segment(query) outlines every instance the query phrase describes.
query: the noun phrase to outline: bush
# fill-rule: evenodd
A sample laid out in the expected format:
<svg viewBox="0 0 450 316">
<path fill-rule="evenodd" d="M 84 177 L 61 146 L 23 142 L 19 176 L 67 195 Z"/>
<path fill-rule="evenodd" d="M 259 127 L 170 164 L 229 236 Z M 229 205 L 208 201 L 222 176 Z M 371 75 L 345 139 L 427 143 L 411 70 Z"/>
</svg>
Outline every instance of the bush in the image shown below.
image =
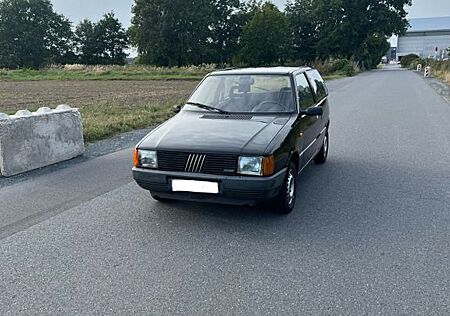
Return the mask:
<svg viewBox="0 0 450 316">
<path fill-rule="evenodd" d="M 324 75 L 341 74 L 348 76 L 354 76 L 359 70 L 351 60 L 345 59 L 330 59 L 323 62 L 324 61 L 317 60 L 313 63 L 313 67 L 318 70 Z"/>
<path fill-rule="evenodd" d="M 414 54 L 408 54 L 410 55 L 405 55 L 401 60 L 401 66 L 404 68 L 409 68 L 413 61 L 419 59 L 419 56 Z"/>
<path fill-rule="evenodd" d="M 409 67 L 410 69 L 414 69 L 414 70 L 418 68 L 416 67 L 420 64 L 424 67 L 426 66 L 427 62 L 425 59 L 418 58 L 414 60 L 410 63 Z"/>
<path fill-rule="evenodd" d="M 347 69 L 349 66 L 352 67 L 352 65 L 350 61 L 346 59 L 338 59 L 331 61 L 329 66 L 330 68 L 330 72 L 334 73 L 335 72 L 341 71 Z"/>
<path fill-rule="evenodd" d="M 346 65 L 342 68 L 342 70 L 345 74 L 347 76 L 351 77 L 355 75 L 357 71 L 352 63 L 350 63 Z"/>
</svg>

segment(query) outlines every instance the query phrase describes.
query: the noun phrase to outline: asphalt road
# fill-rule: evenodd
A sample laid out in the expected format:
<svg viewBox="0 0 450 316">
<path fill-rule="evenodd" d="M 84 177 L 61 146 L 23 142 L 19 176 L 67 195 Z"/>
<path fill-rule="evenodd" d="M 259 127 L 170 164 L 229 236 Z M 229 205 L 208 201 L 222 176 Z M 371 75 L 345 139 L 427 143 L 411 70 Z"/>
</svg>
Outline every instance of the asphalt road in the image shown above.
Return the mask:
<svg viewBox="0 0 450 316">
<path fill-rule="evenodd" d="M 357 77 L 330 82 L 332 104 L 331 153 L 326 166 L 309 166 L 301 176 L 297 208 L 291 216 L 276 216 L 265 208 L 246 208 L 188 203 L 161 204 L 153 201 L 148 193 L 138 188 L 130 178 L 130 149 L 76 164 L 0 189 L 0 314 L 115 314 L 250 315 L 273 314 L 308 315 L 450 315 L 450 105 L 434 92 L 423 79 L 409 71 L 384 71 L 365 73 Z"/>
</svg>

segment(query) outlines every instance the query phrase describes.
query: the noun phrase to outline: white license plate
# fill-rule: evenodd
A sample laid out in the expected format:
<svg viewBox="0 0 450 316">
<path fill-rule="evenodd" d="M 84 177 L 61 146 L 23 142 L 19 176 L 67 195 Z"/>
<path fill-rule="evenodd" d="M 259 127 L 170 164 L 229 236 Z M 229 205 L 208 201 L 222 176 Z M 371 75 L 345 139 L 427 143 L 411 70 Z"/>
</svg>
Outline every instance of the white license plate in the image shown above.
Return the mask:
<svg viewBox="0 0 450 316">
<path fill-rule="evenodd" d="M 191 180 L 172 180 L 172 192 L 185 192 L 200 193 L 219 194 L 219 184 L 216 182 L 199 181 Z"/>
</svg>

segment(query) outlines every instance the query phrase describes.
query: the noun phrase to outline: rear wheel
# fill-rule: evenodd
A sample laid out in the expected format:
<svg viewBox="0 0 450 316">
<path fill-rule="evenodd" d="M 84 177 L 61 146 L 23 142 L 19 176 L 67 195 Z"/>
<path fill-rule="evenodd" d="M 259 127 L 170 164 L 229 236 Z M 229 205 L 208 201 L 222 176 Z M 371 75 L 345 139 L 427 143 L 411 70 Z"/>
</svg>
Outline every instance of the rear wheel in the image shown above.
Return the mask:
<svg viewBox="0 0 450 316">
<path fill-rule="evenodd" d="M 282 188 L 278 196 L 274 200 L 274 206 L 277 213 L 284 214 L 288 214 L 292 212 L 294 208 L 296 200 L 297 185 L 296 180 L 297 182 L 297 170 L 294 163 L 290 162 L 284 183 L 283 182 Z"/>
<path fill-rule="evenodd" d="M 324 138 L 322 146 L 319 152 L 314 159 L 315 163 L 318 164 L 324 164 L 327 160 L 329 148 L 329 136 L 328 131 L 327 131 Z"/>
</svg>

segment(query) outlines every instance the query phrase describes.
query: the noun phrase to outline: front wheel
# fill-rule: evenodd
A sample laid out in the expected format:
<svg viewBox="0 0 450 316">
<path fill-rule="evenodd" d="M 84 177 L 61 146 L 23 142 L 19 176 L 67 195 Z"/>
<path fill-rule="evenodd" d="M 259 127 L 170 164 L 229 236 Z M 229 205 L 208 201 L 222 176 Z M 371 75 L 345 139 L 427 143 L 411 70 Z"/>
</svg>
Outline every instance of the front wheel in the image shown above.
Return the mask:
<svg viewBox="0 0 450 316">
<path fill-rule="evenodd" d="M 322 146 L 319 152 L 314 159 L 315 163 L 318 164 L 324 164 L 327 160 L 329 149 L 329 135 L 328 131 L 327 131 L 324 138 Z"/>
<path fill-rule="evenodd" d="M 286 176 L 286 177 L 283 183 L 282 188 L 278 196 L 274 200 L 274 204 L 276 212 L 282 214 L 288 214 L 292 212 L 294 208 L 296 200 L 297 186 L 297 171 L 294 163 L 290 162 Z"/>
</svg>

